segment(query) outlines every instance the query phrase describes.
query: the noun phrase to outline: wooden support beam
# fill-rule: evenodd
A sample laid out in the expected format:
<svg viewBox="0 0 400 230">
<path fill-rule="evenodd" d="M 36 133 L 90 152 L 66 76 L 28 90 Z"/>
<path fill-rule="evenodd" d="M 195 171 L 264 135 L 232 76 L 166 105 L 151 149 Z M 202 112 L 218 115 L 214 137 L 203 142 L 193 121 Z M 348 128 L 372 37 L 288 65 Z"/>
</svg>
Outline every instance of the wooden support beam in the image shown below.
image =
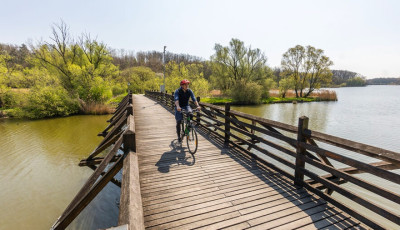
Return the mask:
<svg viewBox="0 0 400 230">
<path fill-rule="evenodd" d="M 121 169 L 123 165 L 123 161 L 124 157 L 121 157 L 99 181 L 83 196 L 78 199 L 76 203 L 63 215 L 59 219 L 51 229 L 58 230 L 62 230 L 66 228 L 79 214 L 96 196 Z"/>
<path fill-rule="evenodd" d="M 122 137 L 120 137 L 118 141 L 116 143 L 113 148 L 107 155 L 94 172 L 89 178 L 85 184 L 80 190 L 61 216 L 61 219 L 65 217 L 76 205 L 76 204 L 81 198 L 86 196 L 97 180 L 108 164 L 117 152 L 119 148 L 122 143 Z"/>
<path fill-rule="evenodd" d="M 140 186 L 139 175 L 139 171 L 138 156 L 136 152 L 130 151 L 127 156 L 124 160 L 121 191 L 119 219 L 118 224 L 123 225 L 127 224 L 129 226 L 128 230 L 140 230 L 145 229 L 144 223 L 144 219 L 142 202 Z"/>
<path fill-rule="evenodd" d="M 88 159 L 84 159 L 80 161 L 79 166 L 86 166 L 97 165 L 101 163 L 104 159 L 104 157 L 94 157 L 96 158 Z M 110 162 L 114 162 L 118 160 L 120 156 L 114 156 L 111 160 Z"/>
<path fill-rule="evenodd" d="M 121 188 L 121 182 L 117 180 L 113 177 L 114 178 L 111 178 L 110 182 L 111 182 L 116 185 L 116 186 Z M 89 165 L 86 167 L 88 167 L 95 171 L 97 168 L 97 167 L 93 165 Z M 102 171 L 101 176 L 104 176 L 105 174 L 105 172 L 103 172 Z M 118 157 L 117 161 L 119 159 Z"/>
</svg>

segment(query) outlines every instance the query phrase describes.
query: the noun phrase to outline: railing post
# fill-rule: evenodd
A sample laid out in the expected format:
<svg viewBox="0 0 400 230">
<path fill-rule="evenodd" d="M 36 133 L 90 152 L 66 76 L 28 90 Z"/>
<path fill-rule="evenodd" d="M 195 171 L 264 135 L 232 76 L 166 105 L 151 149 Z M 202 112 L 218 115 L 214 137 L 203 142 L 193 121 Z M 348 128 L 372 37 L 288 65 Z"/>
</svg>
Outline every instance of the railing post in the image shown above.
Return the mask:
<svg viewBox="0 0 400 230">
<path fill-rule="evenodd" d="M 126 154 L 132 151 L 136 152 L 136 147 L 135 134 L 134 130 L 130 130 L 129 128 L 123 135 L 123 147 L 124 151 Z M 134 125 L 133 118 L 133 116 L 132 115 L 128 121 L 133 124 L 128 124 L 128 127 Z"/>
<path fill-rule="evenodd" d="M 126 109 L 128 114 L 126 115 L 130 116 L 128 115 L 133 115 L 133 107 L 131 103 L 126 107 Z"/>
<path fill-rule="evenodd" d="M 171 102 L 172 106 L 171 104 L 171 110 L 174 111 L 175 106 L 174 93 L 175 92 L 171 92 L 172 98 L 172 104 Z"/>
<path fill-rule="evenodd" d="M 225 106 L 225 117 L 226 115 L 225 120 L 225 145 L 228 146 L 229 146 L 230 132 L 230 120 L 228 119 L 230 116 L 230 103 L 226 103 Z"/>
<path fill-rule="evenodd" d="M 132 93 L 129 93 L 128 96 L 129 104 L 132 104 L 132 99 L 133 101 L 132 97 Z"/>
<path fill-rule="evenodd" d="M 198 125 L 200 125 L 201 119 L 201 115 L 199 110 L 197 113 L 196 120 Z M 199 104 L 200 102 L 200 97 L 197 97 L 196 99 Z"/>
<path fill-rule="evenodd" d="M 305 157 L 306 153 L 306 149 L 297 144 L 297 148 L 296 153 L 297 153 L 296 160 L 295 173 L 295 177 L 294 184 L 298 186 L 302 186 L 304 179 L 304 173 L 300 170 L 305 168 L 305 162 L 303 158 Z M 308 126 L 309 118 L 305 116 L 303 116 L 299 118 L 298 126 L 298 130 L 297 141 L 300 142 L 306 142 L 306 138 L 303 134 L 304 130 L 308 129 Z"/>
</svg>

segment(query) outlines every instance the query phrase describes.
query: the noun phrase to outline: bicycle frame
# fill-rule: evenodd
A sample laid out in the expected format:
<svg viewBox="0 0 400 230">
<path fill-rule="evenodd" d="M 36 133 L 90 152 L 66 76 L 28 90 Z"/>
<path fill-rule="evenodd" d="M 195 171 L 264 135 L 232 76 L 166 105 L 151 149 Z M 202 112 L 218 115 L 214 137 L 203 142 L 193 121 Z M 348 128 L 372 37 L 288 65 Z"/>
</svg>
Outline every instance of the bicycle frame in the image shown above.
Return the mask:
<svg viewBox="0 0 400 230">
<path fill-rule="evenodd" d="M 188 111 L 184 109 L 183 108 L 180 112 L 183 114 L 186 114 L 186 122 L 183 123 L 187 123 L 182 125 L 183 131 L 182 129 L 183 133 L 182 137 L 186 135 L 188 135 L 188 132 L 189 134 L 191 128 L 192 128 L 191 124 L 191 120 L 189 115 L 191 114 L 186 112 L 188 112 Z M 196 109 L 194 110 L 192 111 L 194 112 L 198 112 L 200 111 Z"/>
</svg>

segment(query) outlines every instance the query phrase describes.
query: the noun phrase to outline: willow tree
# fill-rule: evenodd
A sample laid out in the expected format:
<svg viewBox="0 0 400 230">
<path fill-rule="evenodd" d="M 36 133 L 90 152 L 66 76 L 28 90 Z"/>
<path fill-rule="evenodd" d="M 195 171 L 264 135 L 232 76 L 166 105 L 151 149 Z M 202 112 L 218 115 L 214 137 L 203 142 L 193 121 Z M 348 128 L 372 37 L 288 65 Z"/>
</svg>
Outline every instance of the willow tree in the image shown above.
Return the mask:
<svg viewBox="0 0 400 230">
<path fill-rule="evenodd" d="M 259 49 L 252 49 L 251 46 L 246 47 L 243 42 L 237 39 L 232 39 L 229 44 L 229 46 L 223 46 L 219 44 L 214 45 L 215 53 L 211 58 L 213 65 L 212 67 L 213 71 L 212 76 L 213 80 L 221 89 L 225 90 L 229 89 L 237 83 L 240 82 L 244 83 L 262 81 L 267 77 L 266 72 L 267 69 L 266 64 L 267 59 L 264 53 Z"/>
<path fill-rule="evenodd" d="M 45 68 L 59 77 L 61 84 L 68 92 L 72 96 L 78 95 L 78 97 L 86 102 L 90 101 L 97 102 L 104 102 L 112 96 L 111 89 L 111 83 L 118 74 L 118 68 L 112 62 L 112 58 L 109 51 L 104 43 L 99 42 L 95 39 L 91 38 L 89 34 L 84 34 L 79 38 L 77 43 L 71 36 L 68 27 L 63 21 L 59 24 L 55 24 L 52 28 L 52 32 L 51 41 L 41 43 L 36 47 L 32 47 L 34 56 L 38 63 Z"/>
<path fill-rule="evenodd" d="M 298 45 L 286 51 L 283 55 L 281 63 L 283 72 L 283 74 L 287 76 L 293 80 L 294 88 L 297 97 L 306 97 L 310 95 L 314 90 L 320 88 L 322 83 L 327 83 L 331 82 L 332 73 L 329 68 L 333 63 L 328 57 L 324 55 L 324 51 L 311 46 L 304 47 L 300 45 Z M 307 88 L 307 92 L 302 92 Z"/>
</svg>

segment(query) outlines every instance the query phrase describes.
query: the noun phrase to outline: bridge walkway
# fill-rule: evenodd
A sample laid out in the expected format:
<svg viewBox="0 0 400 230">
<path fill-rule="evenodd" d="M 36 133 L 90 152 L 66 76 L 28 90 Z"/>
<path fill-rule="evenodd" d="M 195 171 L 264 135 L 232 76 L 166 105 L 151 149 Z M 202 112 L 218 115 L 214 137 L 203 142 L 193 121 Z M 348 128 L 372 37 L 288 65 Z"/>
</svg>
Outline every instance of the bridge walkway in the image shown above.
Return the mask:
<svg viewBox="0 0 400 230">
<path fill-rule="evenodd" d="M 223 140 L 203 128 L 198 128 L 199 140 L 199 147 L 197 153 L 192 156 L 187 150 L 185 141 L 181 145 L 176 140 L 175 121 L 173 114 L 157 102 L 142 95 L 133 95 L 133 101 L 136 130 L 136 146 L 139 158 L 140 181 L 145 225 L 146 229 L 191 229 L 195 228 L 206 229 L 293 229 L 297 228 L 310 229 L 343 229 L 352 228 L 363 229 L 367 227 L 354 218 L 312 193 L 303 188 L 297 189 L 291 180 L 271 169 L 242 152 L 234 148 L 224 148 Z"/>
</svg>

